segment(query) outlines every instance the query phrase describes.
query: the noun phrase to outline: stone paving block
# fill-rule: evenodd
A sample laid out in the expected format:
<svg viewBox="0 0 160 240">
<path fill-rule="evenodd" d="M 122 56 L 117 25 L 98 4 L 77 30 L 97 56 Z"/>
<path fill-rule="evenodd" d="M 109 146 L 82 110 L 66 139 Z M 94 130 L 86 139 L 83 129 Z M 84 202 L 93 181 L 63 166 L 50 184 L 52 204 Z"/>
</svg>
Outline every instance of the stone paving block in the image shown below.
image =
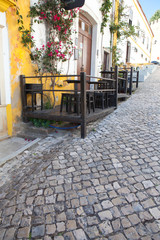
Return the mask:
<svg viewBox="0 0 160 240">
<path fill-rule="evenodd" d="M 51 225 L 46 225 L 46 233 L 50 235 L 55 233 L 56 229 L 56 225 L 54 224 L 49 224 Z"/>
<path fill-rule="evenodd" d="M 89 226 L 96 225 L 99 223 L 97 218 L 98 217 L 94 216 L 89 217 L 91 216 L 87 217 L 87 222 Z"/>
<path fill-rule="evenodd" d="M 18 239 L 29 238 L 30 234 L 30 227 L 23 227 L 25 228 L 21 228 L 18 230 L 17 237 Z"/>
<path fill-rule="evenodd" d="M 95 226 L 91 226 L 93 227 L 89 227 L 85 229 L 86 234 L 89 236 L 89 239 L 94 239 L 99 236 L 99 232 L 97 227 Z"/>
<path fill-rule="evenodd" d="M 131 214 L 133 215 L 129 215 L 128 218 L 131 223 L 131 225 L 136 225 L 141 222 L 140 221 L 139 217 L 135 214 Z"/>
<path fill-rule="evenodd" d="M 87 240 L 87 237 L 85 233 L 82 229 L 76 229 L 78 230 L 74 230 L 73 233 L 76 240 Z"/>
<path fill-rule="evenodd" d="M 160 210 L 156 207 L 154 208 L 150 208 L 149 211 L 154 218 L 156 219 L 160 219 Z"/>
<path fill-rule="evenodd" d="M 105 202 L 104 200 L 101 204 L 103 208 L 103 209 L 107 209 L 113 207 L 113 205 L 111 201 L 107 200 Z"/>
<path fill-rule="evenodd" d="M 36 237 L 43 237 L 45 232 L 45 226 L 44 225 L 41 225 L 33 227 L 32 226 L 31 237 L 35 238 Z"/>
<path fill-rule="evenodd" d="M 11 224 L 17 226 L 20 224 L 22 216 L 22 212 L 17 212 L 17 214 L 16 212 L 14 216 L 13 216 Z"/>
<path fill-rule="evenodd" d="M 155 206 L 155 204 L 153 200 L 152 199 L 148 199 L 142 202 L 142 206 L 145 208 L 150 208 Z"/>
<path fill-rule="evenodd" d="M 0 240 L 3 240 L 4 234 L 5 236 L 6 229 L 0 229 Z"/>
<path fill-rule="evenodd" d="M 156 222 L 152 222 L 150 223 L 146 223 L 146 227 L 149 231 L 149 232 L 153 234 L 154 233 L 158 233 L 160 230 L 160 229 L 157 223 Z"/>
<path fill-rule="evenodd" d="M 74 220 L 68 220 L 66 224 L 67 229 L 68 231 L 75 230 L 77 227 L 76 221 Z"/>
<path fill-rule="evenodd" d="M 68 232 L 63 235 L 65 240 L 74 240 L 75 238 L 72 232 Z"/>
<path fill-rule="evenodd" d="M 143 181 L 142 184 L 144 185 L 145 189 L 149 188 L 154 186 L 152 182 L 153 181 L 147 180 L 149 181 Z"/>
<path fill-rule="evenodd" d="M 114 232 L 120 231 L 121 228 L 121 224 L 120 219 L 115 219 L 117 220 L 112 221 L 112 225 L 114 230 Z"/>
<path fill-rule="evenodd" d="M 4 214 L 5 216 L 9 216 L 15 214 L 16 210 L 16 207 L 15 206 L 11 207 L 5 208 Z"/>
<path fill-rule="evenodd" d="M 60 232 L 64 232 L 65 230 L 65 222 L 60 222 L 56 224 L 57 228 L 57 231 Z"/>
<path fill-rule="evenodd" d="M 120 233 L 118 234 L 117 234 L 113 236 L 112 236 L 108 239 L 113 240 L 127 240 L 125 236 L 121 233 Z"/>
<path fill-rule="evenodd" d="M 106 236 L 113 232 L 113 227 L 112 229 L 111 222 L 110 221 L 106 221 L 104 222 L 100 224 L 99 223 L 99 228 L 102 235 L 105 236 Z"/>
<path fill-rule="evenodd" d="M 110 220 L 114 219 L 113 218 L 111 211 L 107 210 L 108 211 L 103 211 L 98 213 L 99 218 L 103 221 L 104 220 L 108 220 L 106 219 Z"/>
<path fill-rule="evenodd" d="M 139 223 L 137 227 L 136 225 L 136 230 L 138 234 L 142 237 L 142 236 L 146 236 L 149 235 L 149 232 L 145 225 L 145 224 L 140 223 L 140 225 Z"/>
<path fill-rule="evenodd" d="M 3 239 L 8 240 L 13 240 L 14 239 L 14 235 L 16 231 L 16 229 L 14 228 L 10 228 L 6 230 L 5 234 Z"/>
<path fill-rule="evenodd" d="M 133 213 L 134 211 L 134 210 L 131 205 L 125 205 L 125 206 L 121 208 L 121 210 L 124 215 L 128 215 Z"/>
<path fill-rule="evenodd" d="M 121 221 L 123 228 L 129 228 L 131 225 L 130 221 L 126 218 L 123 218 Z"/>
<path fill-rule="evenodd" d="M 125 230 L 124 231 L 126 238 L 132 240 L 139 240 L 140 237 L 136 231 L 132 226 L 131 228 L 129 228 Z"/>
</svg>

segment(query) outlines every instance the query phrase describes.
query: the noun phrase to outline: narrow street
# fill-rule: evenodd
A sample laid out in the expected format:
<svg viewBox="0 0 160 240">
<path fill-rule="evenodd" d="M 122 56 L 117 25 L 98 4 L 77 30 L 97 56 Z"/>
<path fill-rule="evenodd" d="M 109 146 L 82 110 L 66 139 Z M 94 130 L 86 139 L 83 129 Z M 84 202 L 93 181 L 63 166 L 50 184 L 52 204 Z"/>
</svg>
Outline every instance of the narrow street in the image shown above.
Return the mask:
<svg viewBox="0 0 160 240">
<path fill-rule="evenodd" d="M 160 67 L 143 83 L 141 83 L 138 89 L 127 101 L 120 104 L 117 110 L 99 122 L 95 130 L 90 132 L 84 140 L 77 137 L 74 138 L 68 137 L 53 146 L 51 137 L 42 141 L 37 147 L 25 152 L 17 157 L 15 161 L 15 166 L 9 167 L 10 162 L 4 176 L 0 177 L 2 180 L 6 178 L 6 183 L 0 189 L 0 240 L 26 239 L 85 240 L 89 239 L 128 240 L 145 240 L 160 240 L 160 76 Z"/>
</svg>

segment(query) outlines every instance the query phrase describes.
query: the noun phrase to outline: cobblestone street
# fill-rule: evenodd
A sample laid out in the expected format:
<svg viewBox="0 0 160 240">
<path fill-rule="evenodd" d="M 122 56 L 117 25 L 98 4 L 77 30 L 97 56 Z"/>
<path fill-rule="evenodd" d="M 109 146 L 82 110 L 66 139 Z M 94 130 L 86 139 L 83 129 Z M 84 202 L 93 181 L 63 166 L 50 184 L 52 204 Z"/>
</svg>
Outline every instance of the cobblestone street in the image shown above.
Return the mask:
<svg viewBox="0 0 160 240">
<path fill-rule="evenodd" d="M 37 147 L 23 153 L 13 160 L 14 164 L 9 163 L 4 166 L 4 171 L 1 175 L 1 183 L 5 180 L 6 184 L 1 184 L 0 193 L 0 240 L 26 239 L 85 240 L 89 239 L 128 240 L 160 240 L 160 76 L 160 67 L 143 83 L 141 83 L 139 89 L 127 101 L 120 104 L 117 110 L 99 122 L 95 130 L 90 132 L 84 140 L 79 137 L 67 137 L 63 139 L 57 144 L 53 145 L 51 138 L 47 138 L 41 141 Z"/>
</svg>

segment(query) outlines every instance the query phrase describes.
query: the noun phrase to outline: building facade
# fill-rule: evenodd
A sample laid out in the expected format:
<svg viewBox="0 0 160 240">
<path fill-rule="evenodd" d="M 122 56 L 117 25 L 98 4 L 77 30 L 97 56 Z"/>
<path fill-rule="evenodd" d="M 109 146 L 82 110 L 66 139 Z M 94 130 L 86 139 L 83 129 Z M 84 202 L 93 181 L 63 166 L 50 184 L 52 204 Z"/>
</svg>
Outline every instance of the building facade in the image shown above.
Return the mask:
<svg viewBox="0 0 160 240">
<path fill-rule="evenodd" d="M 123 64 L 131 63 L 132 64 L 145 64 L 150 62 L 151 60 L 152 43 L 153 37 L 153 33 L 149 23 L 138 0 L 124 0 L 124 4 L 126 7 L 127 20 L 130 25 L 133 25 L 138 27 L 136 31 L 137 31 L 138 36 L 136 37 L 130 37 L 121 41 L 119 44 L 119 48 L 121 49 L 121 56 L 120 62 Z M 120 5 L 122 1 L 119 1 Z"/>
<path fill-rule="evenodd" d="M 152 49 L 152 53 L 151 58 L 152 61 L 156 61 L 160 62 L 160 19 L 159 19 L 157 20 L 156 20 L 152 22 L 151 23 L 151 27 L 154 34 Z"/>
</svg>

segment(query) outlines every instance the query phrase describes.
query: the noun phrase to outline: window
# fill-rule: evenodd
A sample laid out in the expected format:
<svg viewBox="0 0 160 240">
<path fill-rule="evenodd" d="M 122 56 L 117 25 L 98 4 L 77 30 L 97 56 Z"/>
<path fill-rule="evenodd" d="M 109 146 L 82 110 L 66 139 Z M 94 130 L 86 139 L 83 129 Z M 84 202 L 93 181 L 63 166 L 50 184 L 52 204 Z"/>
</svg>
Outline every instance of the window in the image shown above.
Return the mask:
<svg viewBox="0 0 160 240">
<path fill-rule="evenodd" d="M 79 19 L 79 28 L 86 33 L 90 35 L 92 35 L 92 29 L 91 25 L 87 22 L 83 21 L 84 20 Z"/>
<path fill-rule="evenodd" d="M 109 53 L 105 51 L 104 50 L 104 55 L 103 66 L 103 70 L 109 70 Z"/>
<path fill-rule="evenodd" d="M 132 8 L 131 10 L 130 8 L 129 17 L 129 25 L 132 26 L 133 14 Z"/>
<path fill-rule="evenodd" d="M 142 42 L 144 45 L 145 41 L 145 35 L 144 33 Z"/>
<path fill-rule="evenodd" d="M 133 20 L 129 19 L 129 25 L 132 26 L 132 21 Z"/>
<path fill-rule="evenodd" d="M 134 51 L 134 52 L 138 52 L 138 50 L 135 46 Z"/>
</svg>

